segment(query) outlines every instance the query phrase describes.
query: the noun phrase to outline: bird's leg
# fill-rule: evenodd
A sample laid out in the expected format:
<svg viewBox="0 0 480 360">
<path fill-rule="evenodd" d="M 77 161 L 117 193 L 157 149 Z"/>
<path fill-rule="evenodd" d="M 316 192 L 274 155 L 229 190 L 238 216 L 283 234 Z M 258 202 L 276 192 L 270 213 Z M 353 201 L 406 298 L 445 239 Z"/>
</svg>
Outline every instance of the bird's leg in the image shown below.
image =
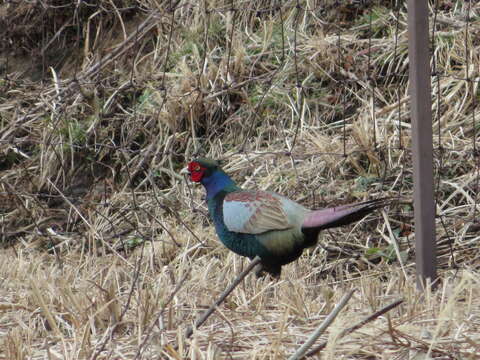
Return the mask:
<svg viewBox="0 0 480 360">
<path fill-rule="evenodd" d="M 258 277 L 256 278 L 263 277 L 267 274 L 264 273 L 267 273 L 272 276 L 272 278 L 279 280 L 281 273 L 281 266 L 275 265 L 266 264 L 262 262 L 255 266 L 254 271 L 255 269 L 255 275 Z"/>
<path fill-rule="evenodd" d="M 277 280 L 280 279 L 281 273 L 281 266 L 272 266 L 270 267 L 265 267 L 265 271 L 269 273 L 273 278 Z"/>
</svg>

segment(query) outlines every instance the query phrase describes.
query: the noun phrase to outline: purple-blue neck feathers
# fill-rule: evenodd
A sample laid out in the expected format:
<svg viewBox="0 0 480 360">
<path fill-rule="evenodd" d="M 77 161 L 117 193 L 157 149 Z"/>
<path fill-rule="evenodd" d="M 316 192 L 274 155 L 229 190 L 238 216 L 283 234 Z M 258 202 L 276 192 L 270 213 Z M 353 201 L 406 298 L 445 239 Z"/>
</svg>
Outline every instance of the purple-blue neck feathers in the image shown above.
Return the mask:
<svg viewBox="0 0 480 360">
<path fill-rule="evenodd" d="M 215 170 L 210 176 L 202 178 L 201 181 L 202 185 L 205 187 L 207 194 L 207 199 L 211 199 L 219 192 L 228 188 L 236 189 L 237 187 L 235 183 L 227 174 L 220 170 Z"/>
</svg>

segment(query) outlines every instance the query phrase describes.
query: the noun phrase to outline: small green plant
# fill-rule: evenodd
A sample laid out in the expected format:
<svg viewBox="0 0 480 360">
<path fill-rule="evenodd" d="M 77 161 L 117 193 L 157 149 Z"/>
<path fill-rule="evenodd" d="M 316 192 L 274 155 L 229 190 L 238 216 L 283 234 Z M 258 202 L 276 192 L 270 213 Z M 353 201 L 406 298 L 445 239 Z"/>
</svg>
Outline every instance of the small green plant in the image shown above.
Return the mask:
<svg viewBox="0 0 480 360">
<path fill-rule="evenodd" d="M 392 263 L 398 260 L 397 253 L 393 244 L 389 244 L 388 246 L 384 247 L 373 247 L 366 250 L 365 254 L 368 260 L 373 260 L 377 258 L 381 258 L 388 263 Z M 405 263 L 408 258 L 408 254 L 406 250 L 399 251 L 401 263 Z"/>
<path fill-rule="evenodd" d="M 368 190 L 370 186 L 371 185 L 379 180 L 377 177 L 369 177 L 359 176 L 356 180 L 356 190 L 362 192 Z"/>
<path fill-rule="evenodd" d="M 144 241 L 143 239 L 136 237 L 129 239 L 126 242 L 125 247 L 130 250 L 131 250 L 137 247 L 143 243 Z"/>
<path fill-rule="evenodd" d="M 390 36 L 392 31 L 394 31 L 394 27 L 391 27 L 392 22 L 388 19 L 390 10 L 382 6 L 372 7 L 371 11 L 365 12 L 358 20 L 356 25 L 364 27 L 365 35 L 366 37 L 379 38 Z"/>
</svg>

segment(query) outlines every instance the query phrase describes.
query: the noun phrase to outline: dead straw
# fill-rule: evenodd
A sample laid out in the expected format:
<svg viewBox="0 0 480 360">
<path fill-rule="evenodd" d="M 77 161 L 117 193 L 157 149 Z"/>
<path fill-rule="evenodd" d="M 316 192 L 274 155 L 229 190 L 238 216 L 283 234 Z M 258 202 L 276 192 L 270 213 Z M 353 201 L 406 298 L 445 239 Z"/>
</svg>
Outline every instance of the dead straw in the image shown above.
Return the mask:
<svg viewBox="0 0 480 360">
<path fill-rule="evenodd" d="M 354 289 L 353 289 L 343 296 L 339 303 L 335 307 L 333 310 L 314 332 L 310 336 L 306 342 L 288 359 L 290 360 L 297 360 L 302 358 L 306 352 L 325 331 L 333 322 L 343 308 L 345 307 L 355 291 Z"/>
<path fill-rule="evenodd" d="M 210 307 L 207 311 L 200 316 L 195 322 L 193 327 L 189 326 L 184 334 L 186 339 L 190 338 L 193 333 L 194 329 L 199 328 L 210 316 L 216 309 L 226 298 L 238 285 L 255 266 L 260 263 L 261 260 L 257 255 L 250 263 L 244 271 L 237 276 L 230 286 L 228 286 L 225 290 L 219 297 Z"/>
<path fill-rule="evenodd" d="M 353 326 L 346 329 L 340 333 L 339 338 L 343 337 L 355 331 L 389 311 L 403 303 L 404 301 L 403 299 L 399 299 L 375 312 L 357 323 Z M 304 355 L 307 356 L 312 356 L 320 351 L 326 347 L 328 341 L 325 341 L 320 344 Z"/>
</svg>

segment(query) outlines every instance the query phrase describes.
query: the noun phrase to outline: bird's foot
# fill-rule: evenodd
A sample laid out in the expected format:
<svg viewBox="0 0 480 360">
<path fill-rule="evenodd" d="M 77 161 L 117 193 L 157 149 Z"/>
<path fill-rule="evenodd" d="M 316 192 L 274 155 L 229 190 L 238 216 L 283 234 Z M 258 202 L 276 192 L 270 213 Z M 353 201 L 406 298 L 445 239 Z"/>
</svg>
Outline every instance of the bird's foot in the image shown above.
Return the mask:
<svg viewBox="0 0 480 360">
<path fill-rule="evenodd" d="M 257 265 L 256 265 L 254 269 L 255 270 L 255 274 L 257 278 L 263 277 L 267 274 L 268 274 L 273 278 L 277 280 L 280 278 L 281 272 L 281 267 L 279 266 L 271 266 L 261 263 Z"/>
</svg>

